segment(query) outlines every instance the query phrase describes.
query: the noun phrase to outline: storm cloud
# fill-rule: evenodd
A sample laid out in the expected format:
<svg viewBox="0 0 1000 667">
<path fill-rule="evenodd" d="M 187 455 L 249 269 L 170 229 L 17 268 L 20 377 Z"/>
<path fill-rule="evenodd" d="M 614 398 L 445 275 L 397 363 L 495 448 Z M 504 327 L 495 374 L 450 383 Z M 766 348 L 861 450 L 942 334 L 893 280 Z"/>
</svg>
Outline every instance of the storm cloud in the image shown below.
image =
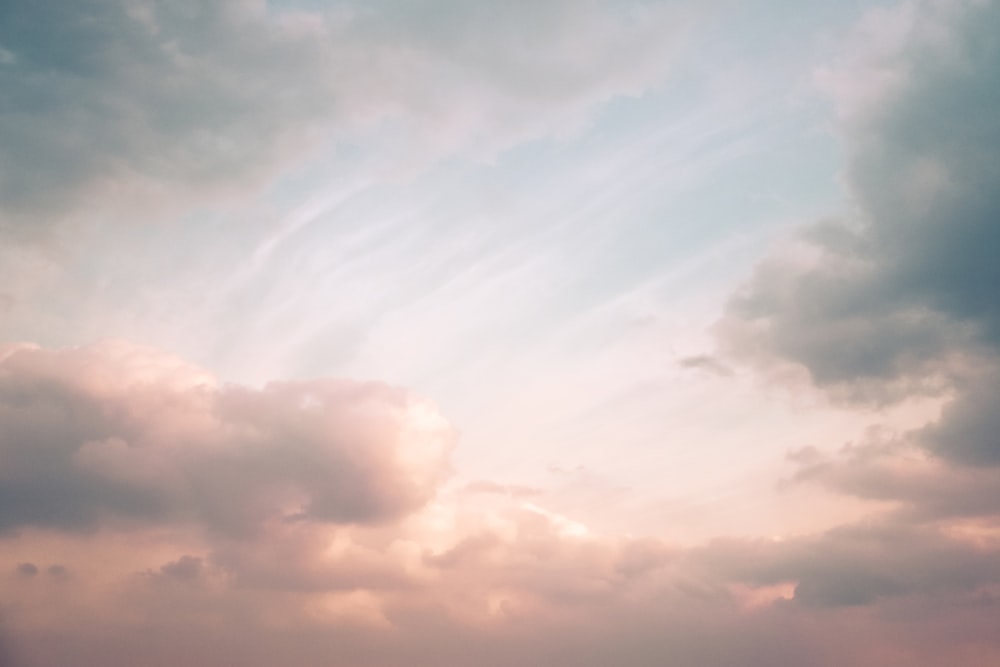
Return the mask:
<svg viewBox="0 0 1000 667">
<path fill-rule="evenodd" d="M 798 232 L 790 244 L 758 266 L 753 276 L 731 299 L 717 331 L 728 356 L 779 381 L 810 384 L 845 409 L 866 409 L 876 419 L 890 407 L 928 400 L 941 408 L 928 410 L 922 427 L 873 429 L 858 441 L 798 449 L 788 457 L 794 471 L 785 483 L 812 485 L 872 503 L 872 519 L 791 544 L 761 546 L 761 559 L 733 559 L 758 581 L 774 582 L 795 571 L 795 598 L 809 605 L 869 605 L 876 599 L 940 594 L 934 588 L 945 581 L 950 588 L 996 580 L 994 537 L 1000 510 L 1000 425 L 996 417 L 1000 399 L 1000 303 L 996 298 L 1000 275 L 996 254 L 1000 242 L 1000 119 L 992 110 L 1000 98 L 1000 40 L 992 28 L 1000 19 L 997 3 L 904 3 L 859 26 L 856 54 L 816 77 L 833 92 L 840 114 L 840 129 L 849 158 L 845 178 L 855 209 L 853 217 L 814 224 Z"/>
<path fill-rule="evenodd" d="M 804 370 L 814 384 L 838 400 L 880 406 L 919 396 L 952 397 L 940 420 L 913 437 L 934 454 L 963 465 L 993 465 L 1000 462 L 1000 443 L 995 426 L 1000 358 L 1000 303 L 996 298 L 1000 275 L 995 249 L 1000 246 L 1000 119 L 993 113 L 1000 84 L 1000 40 L 991 28 L 1000 18 L 997 3 L 916 4 L 903 5 L 887 15 L 905 37 L 897 47 L 849 66 L 863 70 L 825 78 L 842 81 L 861 81 L 876 75 L 892 82 L 871 96 L 842 85 L 836 94 L 845 99 L 842 124 L 849 160 L 846 178 L 858 212 L 854 219 L 812 226 L 800 235 L 792 252 L 767 261 L 732 300 L 719 331 L 732 354 L 764 367 L 788 366 Z"/>
</svg>

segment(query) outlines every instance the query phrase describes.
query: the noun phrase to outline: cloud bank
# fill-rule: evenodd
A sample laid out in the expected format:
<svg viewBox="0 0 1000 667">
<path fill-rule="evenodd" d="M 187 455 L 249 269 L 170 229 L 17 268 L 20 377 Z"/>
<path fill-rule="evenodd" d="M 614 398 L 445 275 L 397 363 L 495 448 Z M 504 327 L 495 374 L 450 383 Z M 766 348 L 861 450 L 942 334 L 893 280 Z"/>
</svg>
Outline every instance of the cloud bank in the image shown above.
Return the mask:
<svg viewBox="0 0 1000 667">
<path fill-rule="evenodd" d="M 889 514 L 866 523 L 782 540 L 731 538 L 683 549 L 662 539 L 602 536 L 575 520 L 545 509 L 545 491 L 533 490 L 529 501 L 502 484 L 446 484 L 453 431 L 429 403 L 398 389 L 371 383 L 325 380 L 270 384 L 260 389 L 220 384 L 206 372 L 164 353 L 118 341 L 58 350 L 11 344 L 0 354 L 0 493 L 3 499 L 0 576 L 14 665 L 123 665 L 155 659 L 204 666 L 224 661 L 263 666 L 283 661 L 304 665 L 486 664 L 663 665 L 877 664 L 890 657 L 916 665 L 987 665 L 1000 655 L 994 634 L 1000 582 L 995 533 L 959 533 L 948 523 Z M 801 453 L 801 481 L 833 484 L 838 463 Z"/>
</svg>

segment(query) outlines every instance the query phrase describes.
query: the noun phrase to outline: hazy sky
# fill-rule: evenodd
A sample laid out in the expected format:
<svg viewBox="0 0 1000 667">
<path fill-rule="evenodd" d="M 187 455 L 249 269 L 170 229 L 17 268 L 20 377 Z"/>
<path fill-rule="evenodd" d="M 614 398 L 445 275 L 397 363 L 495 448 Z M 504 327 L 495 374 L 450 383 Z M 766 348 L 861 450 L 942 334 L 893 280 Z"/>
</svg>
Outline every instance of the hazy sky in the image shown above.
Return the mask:
<svg viewBox="0 0 1000 667">
<path fill-rule="evenodd" d="M 1000 664 L 1000 44 L 1000 3 L 988 0 L 865 2 L 590 0 L 9 0 L 0 3 L 0 667 L 176 665 L 710 667 L 888 665 L 976 667 Z"/>
</svg>

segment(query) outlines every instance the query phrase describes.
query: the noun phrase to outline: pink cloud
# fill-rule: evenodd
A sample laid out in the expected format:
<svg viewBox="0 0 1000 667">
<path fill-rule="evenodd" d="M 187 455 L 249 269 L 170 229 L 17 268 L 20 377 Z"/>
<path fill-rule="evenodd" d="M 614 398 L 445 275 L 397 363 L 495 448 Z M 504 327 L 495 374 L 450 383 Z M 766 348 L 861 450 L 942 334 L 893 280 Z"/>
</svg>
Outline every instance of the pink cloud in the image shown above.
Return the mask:
<svg viewBox="0 0 1000 667">
<path fill-rule="evenodd" d="M 552 665 L 641 667 L 668 664 L 720 666 L 883 664 L 986 666 L 1000 659 L 995 630 L 1000 577 L 994 542 L 956 531 L 951 523 L 916 524 L 898 514 L 786 540 L 723 539 L 698 547 L 680 547 L 659 539 L 603 535 L 544 506 L 544 492 L 524 502 L 522 489 L 485 480 L 453 490 L 444 485 L 454 433 L 431 404 L 399 388 L 339 380 L 272 383 L 260 389 L 221 384 L 204 371 L 164 353 L 123 342 L 51 351 L 30 345 L 8 346 L 0 353 L 0 490 L 4 531 L 0 536 L 0 597 L 9 653 L 3 665 L 38 667 L 71 664 L 83 667 L 164 663 L 370 667 L 390 665 Z M 819 452 L 795 457 L 811 480 L 846 489 L 858 465 L 830 460 Z"/>
<path fill-rule="evenodd" d="M 232 534 L 251 534 L 268 521 L 367 522 L 389 520 L 418 508 L 431 497 L 448 472 L 448 455 L 454 438 L 450 427 L 430 404 L 402 390 L 375 383 L 321 380 L 269 384 L 261 389 L 219 384 L 207 373 L 160 352 L 116 341 L 83 348 L 47 350 L 29 346 L 8 347 L 0 356 L 0 452 L 5 462 L 0 477 L 5 499 L 0 515 L 0 529 L 33 526 L 96 530 L 104 521 L 127 518 L 142 523 L 188 523 Z"/>
</svg>

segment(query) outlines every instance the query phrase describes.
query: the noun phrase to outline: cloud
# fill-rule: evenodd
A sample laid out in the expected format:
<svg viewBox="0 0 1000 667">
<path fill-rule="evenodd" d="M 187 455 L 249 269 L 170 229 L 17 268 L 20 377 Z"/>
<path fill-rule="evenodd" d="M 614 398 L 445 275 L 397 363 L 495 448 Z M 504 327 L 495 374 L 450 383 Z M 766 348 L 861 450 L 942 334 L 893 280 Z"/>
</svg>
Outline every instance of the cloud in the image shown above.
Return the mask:
<svg viewBox="0 0 1000 667">
<path fill-rule="evenodd" d="M 160 567 L 159 574 L 161 576 L 183 581 L 190 581 L 198 578 L 202 571 L 203 567 L 203 560 L 198 557 L 185 555 L 174 561 L 167 563 Z"/>
<path fill-rule="evenodd" d="M 525 504 L 524 488 L 485 481 L 452 489 L 442 485 L 453 432 L 427 402 L 386 385 L 328 380 L 270 384 L 260 389 L 220 384 L 205 371 L 164 353 L 117 340 L 85 347 L 50 350 L 30 345 L 7 345 L 0 354 L 0 484 L 5 532 L 0 534 L 0 568 L 12 574 L 0 582 L 14 647 L 27 664 L 129 665 L 149 657 L 199 666 L 235 661 L 253 667 L 283 660 L 305 665 L 468 664 L 472 655 L 482 664 L 660 665 L 667 654 L 681 663 L 711 667 L 782 664 L 875 664 L 888 653 L 919 666 L 941 664 L 975 644 L 983 665 L 999 656 L 991 624 L 997 605 L 990 593 L 1000 581 L 992 540 L 949 532 L 942 527 L 883 520 L 780 540 L 728 539 L 697 547 L 679 547 L 660 539 L 605 536 L 544 506 L 544 493 Z M 940 614 L 964 623 L 961 637 L 941 624 Z M 801 465 L 821 465 L 822 454 L 796 456 Z M 846 646 L 834 639 L 846 633 L 855 638 Z"/>
<path fill-rule="evenodd" d="M 997 466 L 1000 462 L 1000 375 L 1000 368 L 995 366 L 984 369 L 958 386 L 959 396 L 944 409 L 940 421 L 925 428 L 918 436 L 919 441 L 934 452 L 947 459 L 971 466 Z"/>
<path fill-rule="evenodd" d="M 1000 278 L 992 250 L 1000 241 L 1000 197 L 997 193 L 1000 121 L 986 110 L 995 105 L 1000 67 L 1000 41 L 989 27 L 1000 18 L 997 3 L 910 3 L 870 12 L 859 28 L 857 50 L 819 78 L 835 94 L 848 161 L 846 176 L 854 212 L 847 220 L 819 222 L 800 231 L 787 246 L 759 265 L 750 280 L 732 297 L 717 331 L 727 360 L 750 365 L 779 381 L 806 382 L 847 408 L 879 408 L 933 397 L 918 411 L 924 424 L 894 431 L 872 431 L 860 442 L 829 453 L 815 447 L 796 451 L 788 457 L 795 470 L 785 484 L 809 484 L 872 503 L 869 519 L 819 534 L 776 541 L 721 541 L 707 547 L 696 559 L 750 586 L 793 586 L 792 601 L 805 609 L 878 609 L 902 618 L 926 618 L 931 612 L 917 609 L 941 603 L 937 617 L 957 624 L 974 600 L 991 600 L 1000 572 L 996 567 L 1000 466 L 997 414 L 1000 360 L 1000 309 L 992 293 Z M 969 664 L 989 664 L 985 654 L 969 646 L 964 653 Z"/>
<path fill-rule="evenodd" d="M 740 582 L 758 586 L 794 582 L 793 601 L 808 607 L 870 606 L 882 599 L 921 596 L 950 596 L 972 593 L 996 584 L 1000 577 L 995 555 L 995 544 L 978 544 L 963 537 L 952 536 L 936 527 L 923 526 L 891 520 L 875 520 L 839 527 L 824 533 L 785 540 L 721 540 L 704 548 L 697 556 L 719 572 L 727 574 Z"/>
<path fill-rule="evenodd" d="M 29 562 L 27 562 L 18 564 L 16 571 L 18 576 L 30 578 L 36 576 L 39 570 L 37 566 Z"/>
<path fill-rule="evenodd" d="M 5 462 L 0 475 L 0 529 L 41 526 L 92 531 L 108 520 L 194 524 L 232 534 L 252 534 L 269 521 L 376 522 L 391 519 L 418 508 L 432 496 L 447 472 L 453 437 L 450 427 L 429 403 L 386 385 L 335 380 L 272 383 L 260 389 L 218 384 L 207 373 L 160 352 L 121 342 L 106 342 L 87 347 L 47 350 L 32 346 L 10 346 L 0 352 L 0 454 Z"/>
<path fill-rule="evenodd" d="M 989 593 L 1000 575 L 993 553 L 972 542 L 935 531 L 878 525 L 854 526 L 788 540 L 726 540 L 695 548 L 677 548 L 658 540 L 567 534 L 553 517 L 518 507 L 515 502 L 471 506 L 466 493 L 434 503 L 388 526 L 287 523 L 269 526 L 266 538 L 238 543 L 223 535 L 199 536 L 200 550 L 177 545 L 177 536 L 135 531 L 116 545 L 111 526 L 101 535 L 23 535 L 4 538 L 5 559 L 24 553 L 71 550 L 81 575 L 60 584 L 71 598 L 55 615 L 43 613 L 45 581 L 33 580 L 5 588 L 5 601 L 19 611 L 12 619 L 18 647 L 37 664 L 60 664 L 72 654 L 76 665 L 129 664 L 142 655 L 199 666 L 235 660 L 248 665 L 267 665 L 282 657 L 301 665 L 469 664 L 549 664 L 651 666 L 670 660 L 711 667 L 783 664 L 877 664 L 888 654 L 919 666 L 940 664 L 987 665 L 998 656 L 994 628 L 997 602 Z"/>
<path fill-rule="evenodd" d="M 732 375 L 733 371 L 728 366 L 712 355 L 703 355 L 686 356 L 678 360 L 678 365 L 682 368 L 703 371 L 712 375 L 727 377 Z"/>
<path fill-rule="evenodd" d="M 980 441 L 963 433 L 936 440 L 928 435 L 940 436 L 942 429 L 954 430 L 959 423 L 946 409 L 944 420 L 929 426 L 894 435 L 890 438 L 870 436 L 859 443 L 847 445 L 834 452 L 822 452 L 816 449 L 797 451 L 788 457 L 795 470 L 782 484 L 785 489 L 798 485 L 817 485 L 839 495 L 872 501 L 872 511 L 895 524 L 913 526 L 935 526 L 945 531 L 971 532 L 975 535 L 988 536 L 993 532 L 1000 515 L 1000 467 L 984 462 L 973 466 L 950 455 L 942 456 L 933 448 L 940 443 L 976 444 Z"/>
<path fill-rule="evenodd" d="M 861 498 L 891 503 L 897 516 L 912 521 L 983 520 L 1000 515 L 1000 497 L 994 492 L 1000 455 L 1000 390 L 1000 307 L 994 293 L 1000 282 L 1000 269 L 992 249 L 1000 245 L 1000 162 L 1000 120 L 989 112 L 1000 89 L 1000 39 L 987 27 L 1000 19 L 997 3 L 905 3 L 894 9 L 873 12 L 859 34 L 880 31 L 894 35 L 889 46 L 842 64 L 846 72 L 824 71 L 822 78 L 843 101 L 841 123 L 850 160 L 846 176 L 857 212 L 852 220 L 815 224 L 801 233 L 791 251 L 765 261 L 731 301 L 719 329 L 724 348 L 735 358 L 777 373 L 799 372 L 837 401 L 878 406 L 931 395 L 944 404 L 939 414 L 927 414 L 926 425 L 898 435 L 895 444 L 869 442 L 818 461 L 801 461 L 795 478 Z M 842 88 L 852 80 L 866 89 Z"/>
<path fill-rule="evenodd" d="M 337 3 L 306 10 L 247 0 L 161 2 L 150 0 L 83 0 L 68 7 L 50 0 L 6 3 L 0 13 L 0 85 L 5 91 L 0 111 L 0 226 L 27 235 L 68 215 L 85 216 L 126 206 L 129 219 L 149 218 L 157 209 L 264 181 L 289 157 L 388 123 L 393 134 L 415 127 L 416 150 L 438 155 L 468 151 L 489 153 L 526 137 L 565 131 L 597 104 L 618 94 L 639 92 L 658 79 L 687 17 L 671 8 L 637 1 L 623 5 L 601 1 L 518 3 Z M 396 140 L 396 153 L 409 150 Z"/>
<path fill-rule="evenodd" d="M 805 370 L 815 384 L 843 398 L 877 403 L 947 389 L 972 358 L 996 355 L 1000 341 L 1000 310 L 992 293 L 1000 278 L 992 249 L 1000 242 L 1000 202 L 995 185 L 1000 175 L 995 157 L 1000 143 L 1000 121 L 986 110 L 996 105 L 995 91 L 1000 89 L 1000 44 L 988 26 L 998 18 L 996 3 L 906 3 L 891 12 L 879 12 L 881 30 L 901 33 L 897 47 L 850 65 L 838 80 L 866 81 L 874 70 L 884 82 L 875 93 L 851 102 L 842 122 L 849 159 L 847 179 L 857 210 L 856 219 L 815 225 L 801 235 L 794 253 L 767 261 L 731 302 L 720 331 L 730 350 L 761 363 L 790 362 Z"/>
</svg>

